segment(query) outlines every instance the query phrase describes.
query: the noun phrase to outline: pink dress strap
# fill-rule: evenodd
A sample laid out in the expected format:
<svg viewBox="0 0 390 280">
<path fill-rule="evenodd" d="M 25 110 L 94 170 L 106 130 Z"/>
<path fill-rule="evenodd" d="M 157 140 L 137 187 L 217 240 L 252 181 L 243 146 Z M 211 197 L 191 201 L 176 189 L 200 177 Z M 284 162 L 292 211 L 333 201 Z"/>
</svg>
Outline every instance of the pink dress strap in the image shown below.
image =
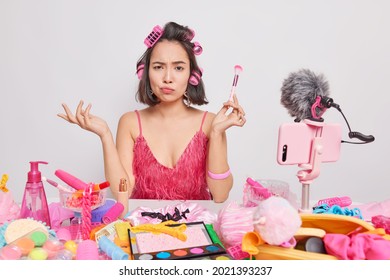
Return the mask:
<svg viewBox="0 0 390 280">
<path fill-rule="evenodd" d="M 138 110 L 135 110 L 136 116 L 137 114 L 137 119 L 138 121 L 140 134 L 138 135 L 142 136 L 142 129 L 140 115 Z"/>
<path fill-rule="evenodd" d="M 203 116 L 200 128 L 200 131 L 202 131 L 202 126 L 203 128 L 204 121 L 208 112 L 209 111 L 205 111 Z"/>
</svg>

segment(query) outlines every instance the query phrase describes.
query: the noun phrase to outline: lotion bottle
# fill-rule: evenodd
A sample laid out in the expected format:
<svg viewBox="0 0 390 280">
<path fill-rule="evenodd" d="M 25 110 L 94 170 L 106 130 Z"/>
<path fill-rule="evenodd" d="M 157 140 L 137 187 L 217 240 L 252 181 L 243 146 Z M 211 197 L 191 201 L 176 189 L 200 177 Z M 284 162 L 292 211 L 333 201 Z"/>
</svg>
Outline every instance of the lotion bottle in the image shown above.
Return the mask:
<svg viewBox="0 0 390 280">
<path fill-rule="evenodd" d="M 27 181 L 24 192 L 20 214 L 20 218 L 31 218 L 44 223 L 51 228 L 49 209 L 48 208 L 47 200 L 43 184 L 42 182 L 41 173 L 38 168 L 38 164 L 48 164 L 47 162 L 41 161 L 30 161 L 30 170 L 27 176 Z"/>
</svg>

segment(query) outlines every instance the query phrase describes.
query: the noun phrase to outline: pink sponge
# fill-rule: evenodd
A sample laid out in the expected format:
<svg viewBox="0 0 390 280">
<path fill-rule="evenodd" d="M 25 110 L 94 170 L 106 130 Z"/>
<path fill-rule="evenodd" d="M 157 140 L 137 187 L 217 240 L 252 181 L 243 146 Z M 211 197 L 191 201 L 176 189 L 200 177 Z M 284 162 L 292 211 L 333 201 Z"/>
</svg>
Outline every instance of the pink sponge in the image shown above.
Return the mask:
<svg viewBox="0 0 390 280">
<path fill-rule="evenodd" d="M 245 207 L 241 205 L 234 201 L 232 201 L 226 205 L 219 211 L 217 220 L 214 225 L 215 230 L 222 242 L 226 247 L 241 245 L 242 239 L 244 235 L 248 232 L 253 231 L 253 213 L 256 207 Z"/>
<path fill-rule="evenodd" d="M 285 199 L 281 197 L 273 196 L 265 200 L 261 201 L 254 211 L 253 217 L 254 229 L 261 237 L 265 242 L 271 245 L 280 245 L 291 240 L 300 227 L 302 222 L 297 210 Z"/>
</svg>

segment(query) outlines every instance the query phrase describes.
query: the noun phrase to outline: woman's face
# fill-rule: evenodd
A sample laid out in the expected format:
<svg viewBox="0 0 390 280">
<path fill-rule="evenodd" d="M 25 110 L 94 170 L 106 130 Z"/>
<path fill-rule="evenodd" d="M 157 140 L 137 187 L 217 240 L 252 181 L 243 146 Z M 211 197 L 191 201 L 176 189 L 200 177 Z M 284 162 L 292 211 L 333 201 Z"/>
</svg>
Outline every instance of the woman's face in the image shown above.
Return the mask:
<svg viewBox="0 0 390 280">
<path fill-rule="evenodd" d="M 169 41 L 165 40 L 156 44 L 151 55 L 149 70 L 149 77 L 151 89 L 161 102 L 171 102 L 179 99 L 181 100 L 187 88 L 190 74 L 190 62 L 187 54 L 184 48 L 176 41 Z"/>
</svg>

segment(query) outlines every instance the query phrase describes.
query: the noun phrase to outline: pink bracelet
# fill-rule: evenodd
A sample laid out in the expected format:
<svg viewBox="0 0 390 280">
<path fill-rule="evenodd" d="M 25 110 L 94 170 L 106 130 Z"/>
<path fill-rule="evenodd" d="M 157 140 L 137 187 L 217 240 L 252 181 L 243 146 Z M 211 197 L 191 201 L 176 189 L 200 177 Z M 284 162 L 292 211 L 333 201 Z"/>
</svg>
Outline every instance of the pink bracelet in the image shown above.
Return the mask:
<svg viewBox="0 0 390 280">
<path fill-rule="evenodd" d="M 224 173 L 217 174 L 213 173 L 210 171 L 208 171 L 208 176 L 213 179 L 218 180 L 222 180 L 228 178 L 231 173 L 230 169 Z"/>
</svg>

